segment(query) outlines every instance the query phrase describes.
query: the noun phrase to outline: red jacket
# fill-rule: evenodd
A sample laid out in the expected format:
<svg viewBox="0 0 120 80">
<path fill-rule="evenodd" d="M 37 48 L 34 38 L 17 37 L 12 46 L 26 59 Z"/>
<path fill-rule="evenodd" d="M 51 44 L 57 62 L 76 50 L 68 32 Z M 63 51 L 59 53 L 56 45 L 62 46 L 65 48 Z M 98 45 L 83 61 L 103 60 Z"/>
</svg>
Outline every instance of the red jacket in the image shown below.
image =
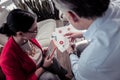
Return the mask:
<svg viewBox="0 0 120 80">
<path fill-rule="evenodd" d="M 34 72 L 36 71 L 36 65 L 31 58 L 29 58 L 27 54 L 24 52 L 23 51 L 14 40 L 11 36 L 8 41 L 4 47 L 0 57 L 0 65 L 2 69 L 2 70 L 4 73 L 6 77 L 6 80 L 36 80 L 38 79 Z M 32 39 L 31 42 L 32 42 L 42 50 L 41 47 L 38 42 L 34 39 Z"/>
</svg>

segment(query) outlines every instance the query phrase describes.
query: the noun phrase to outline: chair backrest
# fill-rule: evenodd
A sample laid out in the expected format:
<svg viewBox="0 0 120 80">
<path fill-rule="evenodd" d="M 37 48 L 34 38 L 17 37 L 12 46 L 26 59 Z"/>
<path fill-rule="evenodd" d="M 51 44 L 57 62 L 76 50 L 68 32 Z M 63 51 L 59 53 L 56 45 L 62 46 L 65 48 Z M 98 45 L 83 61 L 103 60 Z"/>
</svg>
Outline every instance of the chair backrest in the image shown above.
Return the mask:
<svg viewBox="0 0 120 80">
<path fill-rule="evenodd" d="M 8 38 L 6 35 L 2 34 L 0 34 L 0 45 L 2 45 L 2 46 L 7 42 Z"/>
<path fill-rule="evenodd" d="M 2 9 L 0 5 L 0 26 L 5 22 L 6 22 L 6 18 L 9 12 L 9 11 L 4 8 L 3 7 Z"/>
<path fill-rule="evenodd" d="M 38 27 L 38 33 L 36 37 L 36 38 L 41 45 L 43 47 L 47 47 L 50 43 L 50 37 L 53 31 L 54 33 L 56 26 L 56 21 L 53 19 L 46 19 L 48 20 L 44 20 L 37 23 Z"/>
</svg>

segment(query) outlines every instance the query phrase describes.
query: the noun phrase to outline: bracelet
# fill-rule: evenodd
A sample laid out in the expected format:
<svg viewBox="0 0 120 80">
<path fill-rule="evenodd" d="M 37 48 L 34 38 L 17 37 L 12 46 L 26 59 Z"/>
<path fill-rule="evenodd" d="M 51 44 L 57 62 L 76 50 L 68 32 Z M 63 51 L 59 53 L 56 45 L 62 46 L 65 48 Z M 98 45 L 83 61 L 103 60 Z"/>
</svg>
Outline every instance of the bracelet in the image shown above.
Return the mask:
<svg viewBox="0 0 120 80">
<path fill-rule="evenodd" d="M 72 51 L 74 52 L 70 52 L 69 55 L 69 57 L 72 53 L 73 54 L 77 55 L 77 51 Z"/>
</svg>

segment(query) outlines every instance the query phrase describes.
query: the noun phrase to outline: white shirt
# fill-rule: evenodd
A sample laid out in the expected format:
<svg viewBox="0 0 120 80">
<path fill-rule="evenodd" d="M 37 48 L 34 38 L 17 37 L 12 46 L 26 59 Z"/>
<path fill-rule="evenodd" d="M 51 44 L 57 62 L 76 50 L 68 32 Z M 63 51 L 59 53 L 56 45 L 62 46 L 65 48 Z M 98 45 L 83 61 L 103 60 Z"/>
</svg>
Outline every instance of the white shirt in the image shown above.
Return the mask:
<svg viewBox="0 0 120 80">
<path fill-rule="evenodd" d="M 39 67 L 43 58 L 41 49 L 39 48 L 34 44 L 30 41 L 26 41 L 28 42 L 21 46 L 21 47 L 28 55 L 33 61 L 36 65 L 38 67 Z"/>
<path fill-rule="evenodd" d="M 80 57 L 80 58 L 73 54 L 70 55 L 71 64 L 73 72 L 75 76 L 76 80 L 120 80 L 120 7 L 119 5 L 120 1 L 116 0 L 110 1 L 112 1 L 109 6 L 109 7 L 104 16 L 95 20 L 90 26 L 88 30 L 84 35 L 85 38 L 90 41 L 89 45 L 85 48 Z"/>
</svg>

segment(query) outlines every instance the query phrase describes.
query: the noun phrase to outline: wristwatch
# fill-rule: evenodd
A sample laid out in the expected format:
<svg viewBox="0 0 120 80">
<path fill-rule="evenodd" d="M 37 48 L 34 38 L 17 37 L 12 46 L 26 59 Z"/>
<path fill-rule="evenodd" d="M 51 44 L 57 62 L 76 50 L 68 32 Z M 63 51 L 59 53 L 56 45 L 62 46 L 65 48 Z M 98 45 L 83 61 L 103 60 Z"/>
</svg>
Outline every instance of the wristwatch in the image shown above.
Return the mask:
<svg viewBox="0 0 120 80">
<path fill-rule="evenodd" d="M 69 56 L 74 53 L 72 51 L 71 53 L 70 51 Z"/>
<path fill-rule="evenodd" d="M 73 54 L 77 55 L 77 51 L 72 51 L 74 52 L 70 52 L 69 55 L 69 57 L 72 53 Z"/>
</svg>

